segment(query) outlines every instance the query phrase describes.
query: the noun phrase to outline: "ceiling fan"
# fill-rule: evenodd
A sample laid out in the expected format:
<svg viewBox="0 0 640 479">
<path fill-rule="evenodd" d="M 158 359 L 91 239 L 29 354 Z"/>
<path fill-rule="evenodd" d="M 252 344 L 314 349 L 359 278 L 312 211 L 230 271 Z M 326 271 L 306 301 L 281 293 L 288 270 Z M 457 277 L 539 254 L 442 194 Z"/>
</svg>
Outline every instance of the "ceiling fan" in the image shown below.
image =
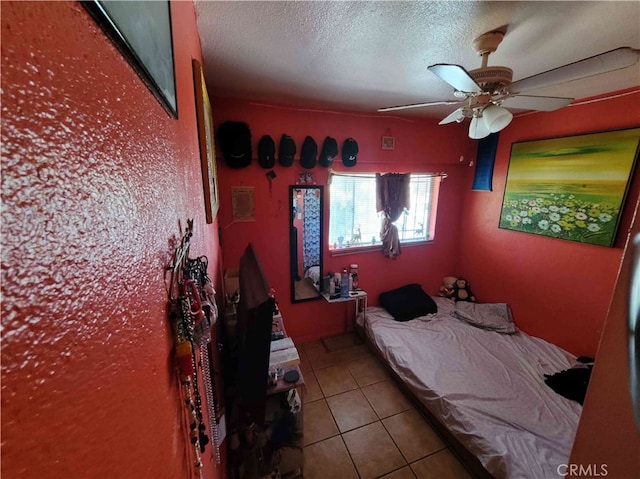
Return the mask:
<svg viewBox="0 0 640 479">
<path fill-rule="evenodd" d="M 453 87 L 456 100 L 421 103 L 381 108 L 376 111 L 383 112 L 439 105 L 464 104 L 438 123 L 462 122 L 465 118 L 470 118 L 469 137 L 473 139 L 483 138 L 506 127 L 511 122 L 513 115 L 507 108 L 547 111 L 552 111 L 563 107 L 572 102 L 573 98 L 522 95 L 522 92 L 592 76 L 628 67 L 636 63 L 640 56 L 640 50 L 627 47 L 622 47 L 519 80 L 512 82 L 513 70 L 503 66 L 488 66 L 488 56 L 495 51 L 505 36 L 505 31 L 496 30 L 484 34 L 474 40 L 473 47 L 482 58 L 481 68 L 469 71 L 457 64 L 435 64 L 428 67 L 430 71 Z"/>
</svg>

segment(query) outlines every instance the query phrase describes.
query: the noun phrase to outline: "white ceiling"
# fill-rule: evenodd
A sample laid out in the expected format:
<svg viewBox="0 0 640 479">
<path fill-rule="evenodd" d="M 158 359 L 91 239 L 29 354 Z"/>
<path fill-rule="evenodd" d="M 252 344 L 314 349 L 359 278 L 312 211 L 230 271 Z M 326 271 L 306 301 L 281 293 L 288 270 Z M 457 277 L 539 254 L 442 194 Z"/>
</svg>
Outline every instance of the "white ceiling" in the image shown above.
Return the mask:
<svg viewBox="0 0 640 479">
<path fill-rule="evenodd" d="M 377 108 L 404 104 L 453 99 L 453 88 L 427 70 L 427 66 L 437 63 L 459 64 L 470 70 L 480 67 L 481 60 L 472 47 L 473 40 L 483 33 L 507 26 L 507 33 L 497 51 L 489 56 L 489 64 L 513 68 L 513 81 L 623 46 L 640 48 L 640 1 L 568 1 L 552 2 L 444 1 L 402 2 L 352 1 L 328 2 L 314 1 L 282 2 L 206 1 L 194 0 L 203 52 L 206 81 L 211 95 L 314 108 L 375 112 Z M 640 85 L 640 66 L 636 64 L 626 69 L 533 91 L 526 94 L 572 97 L 579 99 Z M 386 114 L 443 118 L 457 106 L 436 106 Z"/>
</svg>

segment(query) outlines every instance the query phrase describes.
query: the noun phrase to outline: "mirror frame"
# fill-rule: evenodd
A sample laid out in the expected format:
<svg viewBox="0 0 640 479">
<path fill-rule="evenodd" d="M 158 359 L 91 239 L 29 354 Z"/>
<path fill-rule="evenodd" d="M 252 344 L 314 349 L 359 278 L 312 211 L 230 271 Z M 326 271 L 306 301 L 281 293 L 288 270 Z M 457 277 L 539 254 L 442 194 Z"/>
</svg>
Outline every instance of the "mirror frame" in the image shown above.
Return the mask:
<svg viewBox="0 0 640 479">
<path fill-rule="evenodd" d="M 289 201 L 290 261 L 290 266 L 291 300 L 292 304 L 318 300 L 322 299 L 321 291 L 323 271 L 324 227 L 324 185 L 289 185 Z M 319 190 L 320 211 L 319 212 L 319 235 L 320 239 L 319 252 L 320 282 L 317 296 L 313 296 L 308 298 L 296 299 L 296 278 L 299 274 L 298 263 L 297 230 L 294 226 L 294 220 L 293 199 L 296 190 L 310 190 L 313 189 Z"/>
</svg>

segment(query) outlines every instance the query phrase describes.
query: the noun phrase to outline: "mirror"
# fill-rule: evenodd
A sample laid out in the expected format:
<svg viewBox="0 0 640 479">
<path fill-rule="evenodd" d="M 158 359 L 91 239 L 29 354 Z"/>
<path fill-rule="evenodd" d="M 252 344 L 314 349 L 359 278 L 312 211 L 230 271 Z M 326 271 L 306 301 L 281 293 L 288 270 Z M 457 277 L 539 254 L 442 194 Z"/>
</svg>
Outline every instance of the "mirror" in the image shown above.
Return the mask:
<svg viewBox="0 0 640 479">
<path fill-rule="evenodd" d="M 320 292 L 322 276 L 323 201 L 323 186 L 311 185 L 297 185 L 289 187 L 290 209 L 290 242 L 291 284 L 291 301 L 294 303 L 322 299 Z"/>
</svg>

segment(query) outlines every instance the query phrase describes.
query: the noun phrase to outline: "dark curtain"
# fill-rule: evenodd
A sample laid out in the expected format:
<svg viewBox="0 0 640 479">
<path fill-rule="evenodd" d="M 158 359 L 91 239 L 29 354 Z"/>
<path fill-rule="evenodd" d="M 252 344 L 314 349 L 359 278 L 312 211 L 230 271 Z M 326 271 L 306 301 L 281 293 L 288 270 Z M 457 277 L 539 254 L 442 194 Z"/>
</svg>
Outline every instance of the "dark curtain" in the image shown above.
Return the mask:
<svg viewBox="0 0 640 479">
<path fill-rule="evenodd" d="M 410 205 L 410 174 L 402 174 L 391 173 L 383 175 L 376 174 L 376 206 L 377 212 L 383 212 L 384 215 L 381 228 L 382 252 L 385 257 L 394 258 L 401 254 L 400 243 L 397 228 L 392 223 L 398 220 L 405 209 L 409 209 Z"/>
</svg>

